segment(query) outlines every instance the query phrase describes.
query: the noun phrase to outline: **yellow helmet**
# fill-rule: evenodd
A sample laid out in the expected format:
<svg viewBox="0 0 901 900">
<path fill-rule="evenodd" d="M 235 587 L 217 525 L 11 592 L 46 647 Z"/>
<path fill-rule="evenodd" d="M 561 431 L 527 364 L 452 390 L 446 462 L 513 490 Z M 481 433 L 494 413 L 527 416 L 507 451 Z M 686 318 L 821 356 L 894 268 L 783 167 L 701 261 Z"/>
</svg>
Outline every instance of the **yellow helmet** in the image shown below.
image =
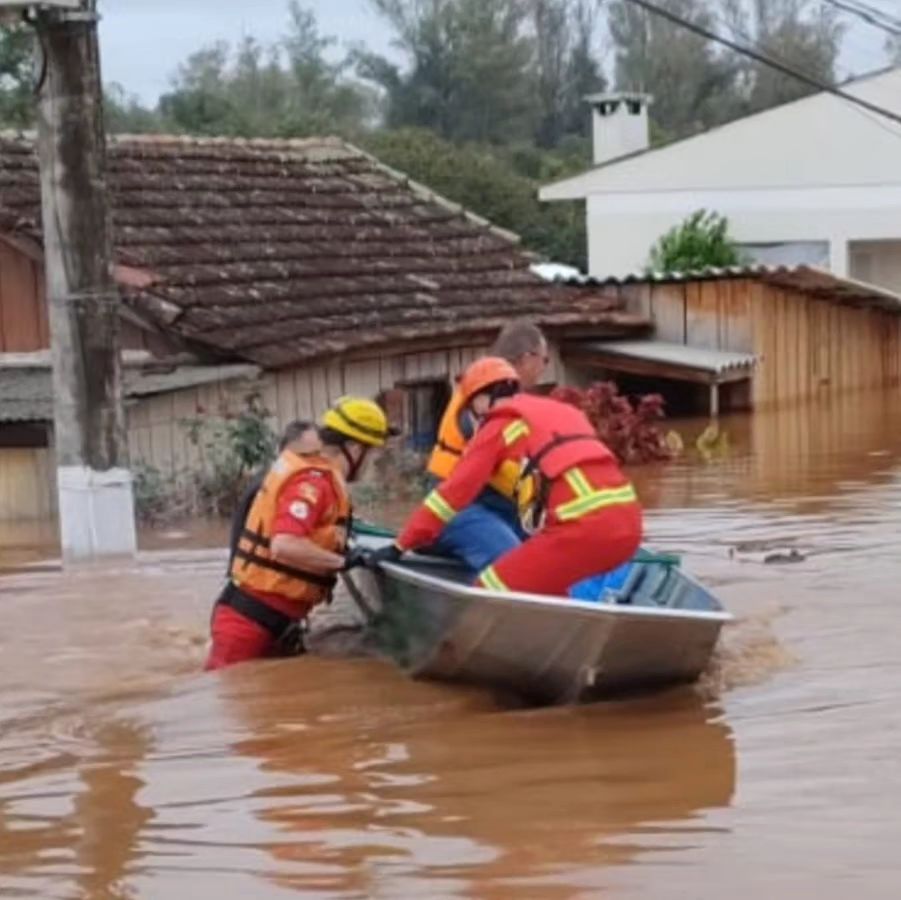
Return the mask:
<svg viewBox="0 0 901 900">
<path fill-rule="evenodd" d="M 388 437 L 397 432 L 389 426 L 386 413 L 377 403 L 364 398 L 347 396 L 341 398 L 324 415 L 322 421 L 323 426 L 365 445 L 376 447 L 383 447 Z"/>
</svg>

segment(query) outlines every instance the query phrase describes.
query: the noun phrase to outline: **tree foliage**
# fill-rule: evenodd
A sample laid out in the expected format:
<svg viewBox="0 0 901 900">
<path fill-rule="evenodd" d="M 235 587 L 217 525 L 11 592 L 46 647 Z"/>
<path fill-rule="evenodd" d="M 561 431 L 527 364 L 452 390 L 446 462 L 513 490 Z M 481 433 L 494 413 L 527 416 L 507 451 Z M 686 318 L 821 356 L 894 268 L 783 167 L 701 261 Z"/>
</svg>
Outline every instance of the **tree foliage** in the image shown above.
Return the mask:
<svg viewBox="0 0 901 900">
<path fill-rule="evenodd" d="M 533 128 L 535 143 L 547 148 L 558 146 L 567 136 L 588 135 L 591 124 L 584 97 L 605 90 L 606 81 L 595 45 L 598 28 L 596 6 L 587 0 L 531 0 L 530 11 L 532 32 L 535 40 L 534 70 L 532 74 L 536 87 L 534 94 L 538 102 L 537 119 Z"/>
<path fill-rule="evenodd" d="M 737 82 L 739 66 L 736 60 L 720 52 L 705 39 L 625 0 L 614 0 L 609 11 L 609 27 L 614 50 L 615 81 L 618 89 L 648 93 L 654 98 L 651 113 L 659 138 L 670 139 L 699 131 L 732 117 L 738 103 Z M 712 28 L 714 20 L 704 0 L 661 0 L 661 5 L 678 16 L 705 28 Z"/>
<path fill-rule="evenodd" d="M 813 88 L 772 68 L 754 62 L 624 0 L 613 0 L 609 13 L 609 28 L 613 45 L 616 88 L 647 92 L 655 97 L 651 112 L 656 134 L 662 139 L 678 138 L 809 94 Z M 657 0 L 668 11 L 700 27 L 734 39 L 825 83 L 833 83 L 842 34 L 835 8 L 813 0 Z"/>
<path fill-rule="evenodd" d="M 751 0 L 747 15 L 748 23 L 740 28 L 740 34 L 748 38 L 767 56 L 782 62 L 825 84 L 833 84 L 836 79 L 836 65 L 841 46 L 842 30 L 835 7 L 812 0 Z M 745 68 L 750 88 L 746 101 L 747 112 L 755 112 L 798 99 L 813 92 L 813 88 L 795 79 L 789 78 L 772 68 L 753 63 Z M 743 16 L 736 19 L 740 24 Z"/>
<path fill-rule="evenodd" d="M 649 272 L 692 272 L 714 267 L 726 267 L 742 264 L 745 260 L 742 250 L 729 235 L 728 219 L 716 213 L 698 209 L 680 225 L 675 227 L 662 236 L 652 249 L 647 267 Z"/>
<path fill-rule="evenodd" d="M 427 127 L 448 140 L 501 143 L 528 137 L 536 111 L 528 76 L 533 56 L 532 42 L 524 35 L 525 9 L 517 0 L 435 0 L 426 4 L 416 0 L 372 0 L 374 6 L 395 31 L 395 42 L 408 61 L 405 71 L 385 58 L 365 53 L 360 58 L 360 74 L 381 86 L 386 95 L 385 123 L 390 127 Z"/>
<path fill-rule="evenodd" d="M 34 114 L 33 103 L 33 48 L 34 40 L 32 30 L 24 26 L 0 27 L 0 127 L 19 129 L 29 127 L 32 123 Z"/>
<path fill-rule="evenodd" d="M 175 130 L 203 134 L 282 137 L 301 136 L 346 130 L 360 126 L 371 113 L 371 93 L 347 76 L 348 61 L 331 62 L 326 55 L 334 40 L 320 35 L 314 14 L 296 0 L 291 0 L 289 7 L 289 29 L 283 40 L 275 45 L 263 46 L 252 38 L 245 38 L 235 49 L 222 41 L 197 51 L 180 67 L 170 91 L 160 99 L 159 114 L 164 124 Z"/>
<path fill-rule="evenodd" d="M 499 144 L 532 140 L 542 147 L 555 147 L 568 135 L 585 134 L 588 118 L 583 102 L 584 95 L 604 88 L 602 68 L 595 46 L 597 30 L 596 5 L 590 0 L 369 0 L 391 27 L 406 64 L 401 66 L 377 54 L 358 53 L 358 72 L 385 92 L 385 121 L 389 128 L 424 127 L 451 141 Z"/>
<path fill-rule="evenodd" d="M 124 87 L 116 82 L 106 86 L 104 94 L 104 109 L 105 127 L 110 133 L 127 134 L 155 133 L 163 130 L 162 122 L 157 112 L 142 105 L 138 97 L 127 93 Z"/>
</svg>

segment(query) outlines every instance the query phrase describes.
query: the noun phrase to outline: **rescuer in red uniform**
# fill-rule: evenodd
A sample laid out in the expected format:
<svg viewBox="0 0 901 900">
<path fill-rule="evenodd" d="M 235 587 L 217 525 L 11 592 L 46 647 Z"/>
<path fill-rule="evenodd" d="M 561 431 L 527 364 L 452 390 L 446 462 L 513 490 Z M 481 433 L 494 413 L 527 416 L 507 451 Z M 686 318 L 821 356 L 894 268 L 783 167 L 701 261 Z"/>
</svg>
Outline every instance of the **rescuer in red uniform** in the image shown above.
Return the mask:
<svg viewBox="0 0 901 900">
<path fill-rule="evenodd" d="M 288 445 L 270 468 L 248 511 L 233 552 L 229 580 L 217 602 L 212 621 L 212 648 L 205 668 L 216 669 L 246 660 L 303 653 L 301 624 L 313 607 L 329 598 L 338 572 L 349 565 L 346 546 L 351 513 L 347 483 L 353 481 L 364 466 L 370 448 L 383 446 L 391 432 L 384 411 L 370 400 L 345 396 L 325 414 L 316 440 L 310 448 Z"/>
<path fill-rule="evenodd" d="M 634 490 L 584 414 L 573 406 L 552 399 L 520 394 L 516 372 L 504 359 L 488 358 L 475 362 L 462 377 L 461 390 L 481 425 L 450 477 L 433 490 L 407 523 L 395 543 L 370 555 L 370 565 L 397 559 L 403 552 L 429 545 L 458 512 L 471 503 L 500 467 L 511 460 L 522 466 L 521 486 L 530 494 L 529 511 L 536 528 L 534 535 L 478 574 L 476 585 L 487 589 L 564 596 L 571 585 L 588 576 L 611 570 L 632 558 L 642 537 L 642 512 Z"/>
</svg>

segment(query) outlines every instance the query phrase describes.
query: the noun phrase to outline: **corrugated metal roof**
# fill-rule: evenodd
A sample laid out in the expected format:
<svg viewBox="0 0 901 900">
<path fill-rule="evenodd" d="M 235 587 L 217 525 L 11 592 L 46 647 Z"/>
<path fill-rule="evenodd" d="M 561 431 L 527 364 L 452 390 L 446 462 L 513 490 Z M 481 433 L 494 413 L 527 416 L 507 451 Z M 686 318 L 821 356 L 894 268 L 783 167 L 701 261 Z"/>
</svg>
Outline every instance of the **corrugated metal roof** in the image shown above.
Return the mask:
<svg viewBox="0 0 901 900">
<path fill-rule="evenodd" d="M 901 315 L 901 295 L 885 288 L 848 278 L 839 277 L 826 270 L 811 266 L 770 266 L 754 264 L 744 266 L 716 267 L 684 272 L 642 272 L 619 277 L 598 278 L 590 276 L 562 279 L 566 283 L 602 287 L 641 284 L 660 284 L 739 279 L 749 279 L 808 294 L 816 298 L 866 307 L 874 307 Z"/>
<path fill-rule="evenodd" d="M 0 367 L 0 423 L 40 421 L 50 421 L 53 417 L 52 375 L 48 365 L 38 365 L 32 361 L 20 367 Z M 245 364 L 218 366 L 182 366 L 167 372 L 141 372 L 126 370 L 124 376 L 124 389 L 127 397 L 142 397 L 224 381 L 246 378 L 250 379 L 260 376 L 260 367 Z"/>
<path fill-rule="evenodd" d="M 635 341 L 585 342 L 572 345 L 582 353 L 602 353 L 607 356 L 617 356 L 710 373 L 714 375 L 721 375 L 743 369 L 749 370 L 757 364 L 757 358 L 754 354 L 704 349 L 679 344 L 650 340 Z"/>
</svg>

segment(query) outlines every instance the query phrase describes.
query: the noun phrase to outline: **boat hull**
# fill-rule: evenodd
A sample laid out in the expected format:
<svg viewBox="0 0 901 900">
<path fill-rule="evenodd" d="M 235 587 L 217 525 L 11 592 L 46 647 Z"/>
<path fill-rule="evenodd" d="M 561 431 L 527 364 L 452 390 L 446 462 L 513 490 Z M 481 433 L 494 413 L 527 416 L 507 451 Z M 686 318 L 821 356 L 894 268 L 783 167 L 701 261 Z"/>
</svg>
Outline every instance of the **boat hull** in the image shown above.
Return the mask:
<svg viewBox="0 0 901 900">
<path fill-rule="evenodd" d="M 666 596 L 644 604 L 639 590 L 629 602 L 591 602 L 514 593 L 495 593 L 461 584 L 456 567 L 430 561 L 386 565 L 378 579 L 382 607 L 374 630 L 379 648 L 415 676 L 467 682 L 511 690 L 533 701 L 552 704 L 582 702 L 642 688 L 695 681 L 707 665 L 722 627 L 731 618 L 708 592 L 682 572 L 669 575 Z"/>
</svg>

